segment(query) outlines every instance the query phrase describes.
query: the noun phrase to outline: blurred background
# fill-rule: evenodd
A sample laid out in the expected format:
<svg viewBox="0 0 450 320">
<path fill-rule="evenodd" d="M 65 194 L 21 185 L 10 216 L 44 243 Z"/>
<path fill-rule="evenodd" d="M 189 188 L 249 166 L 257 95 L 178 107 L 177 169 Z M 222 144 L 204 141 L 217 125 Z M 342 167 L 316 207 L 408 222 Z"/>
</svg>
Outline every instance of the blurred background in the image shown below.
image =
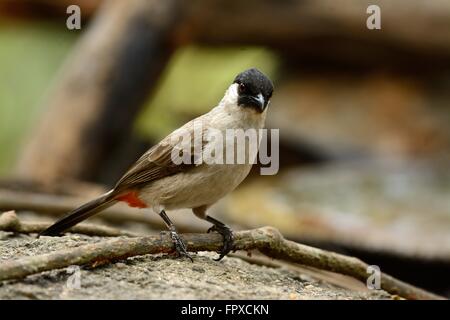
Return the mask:
<svg viewBox="0 0 450 320">
<path fill-rule="evenodd" d="M 445 0 L 350 1 L 200 0 L 185 1 L 169 0 L 0 0 L 0 210 L 16 209 L 25 217 L 53 220 L 65 211 L 109 187 L 144 151 L 180 125 L 215 106 L 236 74 L 249 67 L 257 67 L 274 79 L 275 89 L 268 116 L 267 127 L 280 129 L 280 172 L 275 176 L 260 176 L 256 165 L 251 175 L 235 192 L 212 209 L 213 214 L 238 229 L 272 225 L 292 240 L 356 256 L 401 279 L 450 297 L 450 2 Z M 94 218 L 128 228 L 155 232 L 164 225 L 146 213 L 124 208 Z M 174 219 L 182 231 L 205 231 L 207 225 L 190 215 L 173 213 Z M 81 30 L 68 30 L 66 8 L 73 3 L 81 7 Z M 372 4 L 381 7 L 381 31 L 366 28 L 367 7 Z"/>
</svg>

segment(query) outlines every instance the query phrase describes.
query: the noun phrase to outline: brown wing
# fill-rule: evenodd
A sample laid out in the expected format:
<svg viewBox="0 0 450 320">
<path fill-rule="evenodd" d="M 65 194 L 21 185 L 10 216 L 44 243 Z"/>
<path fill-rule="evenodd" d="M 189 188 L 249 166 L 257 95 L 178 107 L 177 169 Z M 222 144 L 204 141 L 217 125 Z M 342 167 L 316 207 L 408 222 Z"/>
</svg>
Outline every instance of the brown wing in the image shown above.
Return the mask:
<svg viewBox="0 0 450 320">
<path fill-rule="evenodd" d="M 172 161 L 172 151 L 174 150 L 175 146 L 169 142 L 170 136 L 153 147 L 137 160 L 133 165 L 123 176 L 118 182 L 114 188 L 116 192 L 128 189 L 137 188 L 143 185 L 162 178 L 181 172 L 185 172 L 195 167 L 195 159 L 199 156 L 194 153 L 194 150 L 203 150 L 200 148 L 194 148 L 194 139 L 193 141 L 190 156 L 190 164 L 183 163 L 177 164 Z M 202 136 L 202 147 L 204 146 L 204 141 Z M 181 152 L 181 149 L 177 149 L 177 152 Z"/>
</svg>

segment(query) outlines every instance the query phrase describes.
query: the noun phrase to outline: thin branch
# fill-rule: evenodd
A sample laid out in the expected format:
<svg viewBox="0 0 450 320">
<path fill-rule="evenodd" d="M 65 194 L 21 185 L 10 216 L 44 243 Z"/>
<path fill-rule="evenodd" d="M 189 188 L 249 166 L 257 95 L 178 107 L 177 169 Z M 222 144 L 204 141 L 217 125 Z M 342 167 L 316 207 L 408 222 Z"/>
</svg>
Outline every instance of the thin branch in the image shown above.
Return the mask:
<svg viewBox="0 0 450 320">
<path fill-rule="evenodd" d="M 17 192 L 0 189 L 0 211 L 7 211 L 11 210 L 20 211 L 31 211 L 55 216 L 59 216 L 70 211 L 84 203 L 88 199 L 82 199 L 69 196 L 59 196 L 44 194 L 25 192 Z M 163 230 L 166 228 L 163 221 L 156 215 L 123 206 L 117 205 L 107 209 L 96 217 L 109 222 L 119 224 L 134 222 L 142 223 L 154 229 Z M 203 232 L 205 228 L 203 224 L 197 223 L 195 219 L 183 219 L 182 215 L 177 215 L 176 223 L 177 229 L 181 232 Z"/>
<path fill-rule="evenodd" d="M 130 257 L 148 254 L 173 253 L 173 244 L 169 234 L 163 233 L 157 236 L 151 236 L 131 238 L 122 238 L 109 240 L 31 257 L 26 257 L 0 263 L 0 281 L 18 279 L 34 274 L 55 269 L 65 268 L 71 265 L 102 264 L 107 262 L 125 259 Z M 368 265 L 359 259 L 303 245 L 284 239 L 278 230 L 271 227 L 266 227 L 257 229 L 235 232 L 234 249 L 247 251 L 256 249 L 270 257 L 347 275 L 365 282 L 368 276 L 367 271 Z M 381 274 L 381 288 L 390 293 L 409 299 L 441 299 L 443 298 L 398 280 L 386 274 Z M 186 234 L 182 235 L 189 251 L 193 252 L 204 251 L 219 251 L 222 246 L 222 237 L 214 232 L 209 234 Z M 44 236 L 37 241 L 46 241 Z"/>
<path fill-rule="evenodd" d="M 29 234 L 34 233 L 38 233 L 46 229 L 50 225 L 49 223 L 33 222 L 21 222 L 18 218 L 14 211 L 4 212 L 0 217 L 0 231 L 4 231 L 18 233 Z M 100 225 L 82 223 L 71 228 L 69 231 L 70 232 L 88 235 L 93 236 L 102 236 L 106 237 L 121 236 L 128 236 L 132 237 L 143 236 L 138 234 L 109 227 Z"/>
</svg>

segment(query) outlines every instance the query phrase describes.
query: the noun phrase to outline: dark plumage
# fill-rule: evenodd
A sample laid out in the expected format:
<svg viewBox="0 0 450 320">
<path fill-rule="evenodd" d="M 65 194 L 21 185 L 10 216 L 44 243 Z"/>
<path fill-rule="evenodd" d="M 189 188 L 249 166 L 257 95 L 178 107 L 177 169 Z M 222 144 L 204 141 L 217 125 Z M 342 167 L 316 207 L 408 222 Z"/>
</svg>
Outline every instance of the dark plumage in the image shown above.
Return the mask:
<svg viewBox="0 0 450 320">
<path fill-rule="evenodd" d="M 250 69 L 246 70 L 236 76 L 233 83 L 237 83 L 239 85 L 238 90 L 239 97 L 238 101 L 239 105 L 242 105 L 246 107 L 252 107 L 256 108 L 259 112 L 263 112 L 267 106 L 267 104 L 270 99 L 272 95 L 273 89 L 273 84 L 271 80 L 261 72 L 255 68 Z M 263 95 L 262 96 L 263 100 L 259 99 L 259 94 Z"/>
</svg>

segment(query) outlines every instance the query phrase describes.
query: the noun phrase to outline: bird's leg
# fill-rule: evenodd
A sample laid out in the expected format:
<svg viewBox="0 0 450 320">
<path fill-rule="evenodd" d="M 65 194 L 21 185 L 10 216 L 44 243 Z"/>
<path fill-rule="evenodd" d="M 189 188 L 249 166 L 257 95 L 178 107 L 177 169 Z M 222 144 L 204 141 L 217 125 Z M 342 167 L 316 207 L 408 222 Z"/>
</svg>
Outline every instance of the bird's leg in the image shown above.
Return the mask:
<svg viewBox="0 0 450 320">
<path fill-rule="evenodd" d="M 206 218 L 207 221 L 213 224 L 213 226 L 207 230 L 208 233 L 214 231 L 215 231 L 221 234 L 223 238 L 223 246 L 220 252 L 219 251 L 220 255 L 219 258 L 213 260 L 219 261 L 233 249 L 233 234 L 231 229 L 223 223 L 207 215 Z"/>
<path fill-rule="evenodd" d="M 192 257 L 188 254 L 186 245 L 177 232 L 175 226 L 172 222 L 167 215 L 163 209 L 159 214 L 160 216 L 164 221 L 166 225 L 170 231 L 171 239 L 175 246 L 175 249 L 178 255 L 188 257 L 193 263 L 193 261 Z"/>
</svg>

